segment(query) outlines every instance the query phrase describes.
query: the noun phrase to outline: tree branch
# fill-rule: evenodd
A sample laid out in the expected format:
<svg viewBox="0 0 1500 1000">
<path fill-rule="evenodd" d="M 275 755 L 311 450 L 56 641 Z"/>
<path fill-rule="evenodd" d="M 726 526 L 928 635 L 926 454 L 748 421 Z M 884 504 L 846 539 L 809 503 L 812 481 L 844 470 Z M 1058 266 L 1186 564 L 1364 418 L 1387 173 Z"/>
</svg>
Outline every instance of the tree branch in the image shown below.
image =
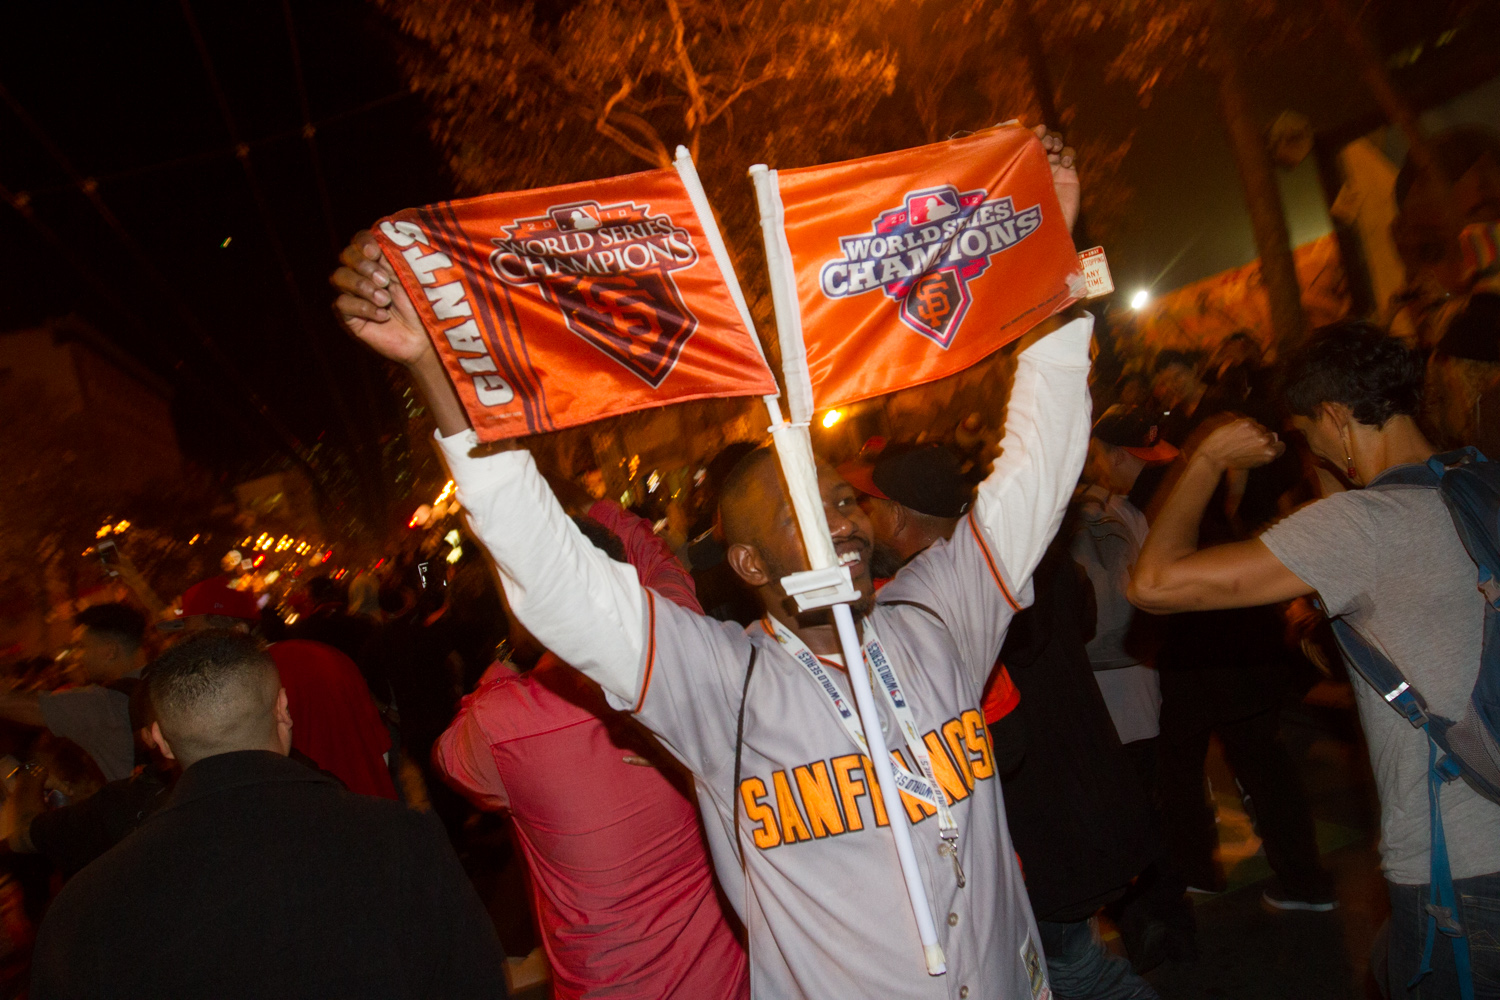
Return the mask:
<svg viewBox="0 0 1500 1000">
<path fill-rule="evenodd" d="M 632 138 L 608 120 L 617 105 L 629 96 L 635 84 L 628 78 L 607 102 L 594 122 L 596 131 L 632 155 L 654 166 L 666 168 L 671 166 L 671 160 L 664 145 L 650 124 L 639 116 L 628 112 L 620 112 L 621 124 L 633 129 L 648 146 Z"/>
<path fill-rule="evenodd" d="M 706 107 L 700 85 L 685 43 L 685 26 L 677 0 L 666 0 L 674 30 L 674 47 L 678 61 L 683 71 L 689 99 L 689 109 L 685 119 L 689 132 L 689 149 L 693 158 L 697 160 L 701 130 L 708 122 Z"/>
<path fill-rule="evenodd" d="M 778 73 L 774 70 L 774 60 L 770 67 L 759 76 L 748 82 L 741 84 L 728 96 L 721 102 L 716 110 L 709 114 L 703 123 L 706 127 L 726 112 L 735 101 L 749 91 L 776 78 Z"/>
</svg>

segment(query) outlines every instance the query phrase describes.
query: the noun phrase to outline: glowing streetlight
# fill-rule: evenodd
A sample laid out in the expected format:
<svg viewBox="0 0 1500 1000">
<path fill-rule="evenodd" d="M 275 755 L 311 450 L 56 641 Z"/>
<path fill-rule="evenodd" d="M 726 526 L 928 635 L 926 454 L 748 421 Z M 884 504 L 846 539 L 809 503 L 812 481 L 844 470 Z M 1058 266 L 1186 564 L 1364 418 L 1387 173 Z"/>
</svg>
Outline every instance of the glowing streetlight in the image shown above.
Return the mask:
<svg viewBox="0 0 1500 1000">
<path fill-rule="evenodd" d="M 841 410 L 834 409 L 826 412 L 821 422 L 824 428 L 831 428 L 842 418 L 843 414 Z"/>
<path fill-rule="evenodd" d="M 1144 289 L 1139 289 L 1131 296 L 1130 303 L 1131 308 L 1138 311 L 1145 307 L 1150 301 L 1151 297 L 1149 292 Z"/>
</svg>

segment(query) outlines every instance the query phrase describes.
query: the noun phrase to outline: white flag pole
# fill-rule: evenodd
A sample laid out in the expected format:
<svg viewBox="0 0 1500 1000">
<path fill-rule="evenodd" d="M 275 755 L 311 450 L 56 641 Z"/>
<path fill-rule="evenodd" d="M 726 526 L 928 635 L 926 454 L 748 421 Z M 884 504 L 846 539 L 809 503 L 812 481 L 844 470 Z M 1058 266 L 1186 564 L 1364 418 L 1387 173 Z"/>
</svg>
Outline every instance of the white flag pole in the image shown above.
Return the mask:
<svg viewBox="0 0 1500 1000">
<path fill-rule="evenodd" d="M 857 597 L 846 568 L 838 566 L 819 491 L 808 426 L 812 415 L 812 394 L 802 333 L 794 269 L 785 236 L 783 211 L 775 172 L 760 164 L 749 169 L 757 194 L 782 358 L 782 369 L 793 423 L 773 425 L 773 438 L 790 491 L 812 570 L 784 578 L 783 585 L 802 610 L 831 606 L 851 684 L 917 926 L 929 975 L 944 975 L 946 965 L 910 836 L 909 821 L 896 784 L 859 638 L 848 602 Z"/>
<path fill-rule="evenodd" d="M 686 147 L 680 145 L 676 147 L 674 165 L 686 189 L 695 212 L 702 226 L 711 251 L 751 341 L 764 362 L 766 358 L 734 269 L 690 153 Z M 763 397 L 773 430 L 784 422 L 776 393 Z"/>
</svg>

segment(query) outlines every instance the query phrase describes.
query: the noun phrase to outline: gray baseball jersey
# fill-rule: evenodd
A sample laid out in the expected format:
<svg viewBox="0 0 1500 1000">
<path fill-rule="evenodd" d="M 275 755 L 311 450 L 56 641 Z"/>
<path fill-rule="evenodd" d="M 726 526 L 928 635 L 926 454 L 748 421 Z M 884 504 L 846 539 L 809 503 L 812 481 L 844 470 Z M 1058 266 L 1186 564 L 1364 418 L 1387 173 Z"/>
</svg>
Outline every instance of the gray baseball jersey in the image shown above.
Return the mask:
<svg viewBox="0 0 1500 1000">
<path fill-rule="evenodd" d="M 901 795 L 949 971 L 942 977 L 927 976 L 882 797 L 872 771 L 816 682 L 758 623 L 747 631 L 685 612 L 653 595 L 648 655 L 636 714 L 694 771 L 716 869 L 749 931 L 752 986 L 756 997 L 1037 998 L 1047 993 L 1043 958 L 1006 824 L 1000 783 L 980 708 L 981 694 L 1012 616 L 1022 603 L 972 517 L 961 524 L 951 543 L 938 543 L 902 571 L 884 590 L 871 619 L 898 672 L 937 775 L 952 803 L 967 886 L 959 888 L 951 862 L 941 854 L 933 808 Z M 760 650 L 746 696 L 741 783 L 733 789 L 737 715 L 752 643 Z M 887 701 L 878 698 L 887 745 L 918 773 Z M 844 673 L 830 670 L 850 705 L 854 701 Z"/>
<path fill-rule="evenodd" d="M 895 804 L 914 818 L 913 841 L 950 970 L 942 977 L 928 977 L 879 787 L 822 691 L 784 649 L 757 627 L 746 631 L 686 612 L 642 589 L 632 567 L 612 561 L 588 542 L 563 512 L 526 451 L 479 454 L 473 431 L 438 440 L 473 529 L 494 557 L 512 611 L 549 650 L 599 682 L 614 704 L 634 709 L 695 772 L 718 875 L 749 929 L 752 990 L 760 998 L 975 997 L 1028 1000 L 1049 995 L 1043 958 L 1006 827 L 1001 793 L 979 708 L 981 690 L 1015 609 L 1025 601 L 1031 573 L 1058 527 L 1086 452 L 1090 412 L 1086 381 L 1092 320 L 1085 316 L 1040 340 L 1020 355 L 1009 398 L 1002 452 L 954 539 L 920 556 L 885 589 L 871 618 L 904 686 L 937 776 L 953 801 L 967 886 L 959 890 L 951 863 L 937 853 L 937 822 L 919 802 Z M 742 782 L 732 789 L 735 725 L 752 643 L 761 648 L 747 701 Z M 887 744 L 913 766 L 889 707 L 879 700 Z M 850 697 L 844 677 L 833 680 Z"/>
</svg>

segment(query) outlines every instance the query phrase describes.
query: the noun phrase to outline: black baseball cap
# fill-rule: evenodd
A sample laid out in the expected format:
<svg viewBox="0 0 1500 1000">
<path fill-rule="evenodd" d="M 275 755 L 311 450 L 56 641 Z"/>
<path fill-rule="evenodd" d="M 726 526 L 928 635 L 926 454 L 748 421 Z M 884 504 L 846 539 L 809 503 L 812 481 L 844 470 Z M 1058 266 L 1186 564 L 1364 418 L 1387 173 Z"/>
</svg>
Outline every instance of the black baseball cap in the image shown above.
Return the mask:
<svg viewBox="0 0 1500 1000">
<path fill-rule="evenodd" d="M 1155 416 L 1145 408 L 1116 404 L 1108 409 L 1094 424 L 1092 435 L 1107 444 L 1118 447 L 1150 464 L 1164 464 L 1175 459 L 1179 452 L 1177 448 L 1161 437 Z"/>
<path fill-rule="evenodd" d="M 840 467 L 839 471 L 850 484 L 869 495 L 893 501 L 933 517 L 954 518 L 964 515 L 972 504 L 973 486 L 962 476 L 958 455 L 940 443 L 910 447 L 893 446 L 884 450 L 872 464 L 850 463 Z"/>
</svg>

